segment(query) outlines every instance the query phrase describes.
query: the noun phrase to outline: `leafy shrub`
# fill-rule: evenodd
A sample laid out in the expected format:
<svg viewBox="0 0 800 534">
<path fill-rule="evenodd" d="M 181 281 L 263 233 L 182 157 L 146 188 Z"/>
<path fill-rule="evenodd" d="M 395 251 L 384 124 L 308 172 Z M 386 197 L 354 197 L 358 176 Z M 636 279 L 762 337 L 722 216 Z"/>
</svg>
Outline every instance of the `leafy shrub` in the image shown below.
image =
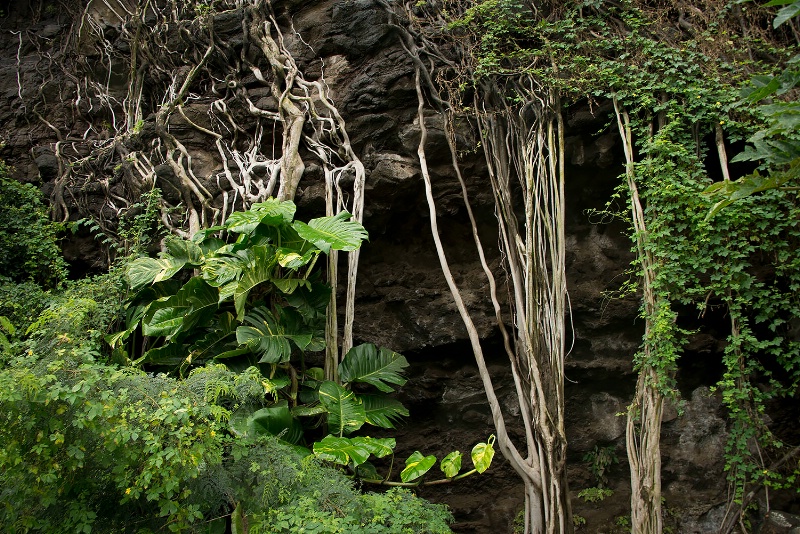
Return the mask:
<svg viewBox="0 0 800 534">
<path fill-rule="evenodd" d="M 347 532 L 448 532 L 449 514 L 444 506 L 432 505 L 403 490 L 380 494 L 361 494 L 341 472 L 324 466 L 308 452 L 302 454 L 271 436 L 240 437 L 231 431 L 229 416 L 237 407 L 262 404 L 271 393 L 257 368 L 236 373 L 219 364 L 193 370 L 185 380 L 149 374 L 138 369 L 98 363 L 103 354 L 102 337 L 118 317 L 123 296 L 118 274 L 113 273 L 70 285 L 66 290 L 48 295 L 45 309 L 29 326 L 27 338 L 18 343 L 0 374 L 0 504 L 0 530 L 56 533 L 181 531 L 186 532 L 224 532 L 231 522 L 247 522 L 253 532 L 287 532 L 295 530 L 273 530 L 272 520 L 317 525 L 325 532 L 337 523 Z"/>
<path fill-rule="evenodd" d="M 41 201 L 41 193 L 31 184 L 23 184 L 9 177 L 6 165 L 0 161 L 0 277 L 5 277 L 17 282 L 34 282 L 48 288 L 58 286 L 67 276 L 66 264 L 62 257 L 57 243 L 59 231 L 63 230 L 62 225 L 51 222 L 48 218 L 46 207 Z"/>
</svg>

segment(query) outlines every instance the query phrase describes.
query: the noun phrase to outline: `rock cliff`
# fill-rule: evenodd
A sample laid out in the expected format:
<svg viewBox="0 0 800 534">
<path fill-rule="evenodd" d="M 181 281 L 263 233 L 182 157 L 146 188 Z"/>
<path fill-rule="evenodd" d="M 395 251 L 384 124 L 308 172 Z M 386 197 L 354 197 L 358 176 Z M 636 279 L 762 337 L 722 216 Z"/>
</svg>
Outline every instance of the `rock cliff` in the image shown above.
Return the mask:
<svg viewBox="0 0 800 534">
<path fill-rule="evenodd" d="M 237 206 L 237 197 L 266 190 L 281 146 L 281 128 L 268 114 L 281 113 L 278 98 L 258 76 L 270 70 L 255 48 L 243 5 L 217 11 L 216 1 L 141 12 L 121 0 L 4 2 L 0 28 L 0 153 L 18 180 L 37 184 L 52 202 L 54 217 L 68 221 L 93 216 L 111 232 L 142 192 L 155 183 L 172 206 L 194 205 L 206 225 Z M 416 149 L 420 133 L 412 64 L 382 3 L 376 0 L 274 0 L 274 23 L 281 27 L 282 45 L 306 81 L 323 84 L 346 125 L 352 148 L 366 170 L 364 224 L 371 236 L 361 252 L 354 337 L 405 353 L 414 367 L 401 396 L 413 415 L 398 437 L 400 452 L 465 450 L 494 431 L 462 323 L 446 287 L 433 247 Z M 597 484 L 590 470 L 591 452 L 610 447 L 618 461 L 605 469 L 614 496 L 597 505 L 574 498 L 575 511 L 586 518 L 592 532 L 611 532 L 628 512 L 628 485 L 624 447 L 624 418 L 619 417 L 632 396 L 635 378 L 630 362 L 642 336 L 637 297 L 610 298 L 628 275 L 631 244 L 622 225 L 591 215 L 606 204 L 622 170 L 620 147 L 605 128 L 609 109 L 584 107 L 568 110 L 567 259 L 572 345 L 567 364 L 567 401 L 572 493 Z M 726 488 L 722 457 L 726 422 L 710 389 L 718 377 L 702 355 L 719 351 L 717 340 L 697 337 L 691 345 L 678 378 L 684 403 L 680 416 L 674 408 L 664 424 L 664 484 L 669 520 L 681 533 L 708 532 L 719 521 Z M 470 310 L 500 374 L 502 354 L 483 275 L 474 247 L 443 131 L 430 122 L 428 152 L 446 250 Z M 440 489 L 421 489 L 422 496 L 453 506 L 457 532 L 507 532 L 523 501 L 513 472 L 500 463 L 486 475 Z M 485 244 L 496 242 L 494 207 L 478 137 L 466 123 L 457 133 L 462 166 Z M 303 215 L 320 216 L 325 208 L 324 162 L 316 160 L 308 142 L 299 148 L 306 165 L 294 199 Z M 65 239 L 64 250 L 76 276 L 103 268 L 107 259 L 92 236 L 80 232 Z M 190 83 L 177 111 L 159 125 L 160 113 L 188 79 Z M 191 222 L 178 210 L 166 216 L 175 229 L 184 228 Z M 182 176 L 164 154 L 172 150 L 176 164 L 190 176 Z M 489 246 L 489 261 L 498 266 L 499 250 Z M 513 396 L 506 395 L 504 408 L 514 414 Z M 187 179 L 202 195 L 187 196 Z M 204 60 L 204 69 L 192 80 L 192 68 Z M 346 171 L 339 182 L 350 188 Z M 203 59 L 212 40 L 216 48 Z"/>
</svg>

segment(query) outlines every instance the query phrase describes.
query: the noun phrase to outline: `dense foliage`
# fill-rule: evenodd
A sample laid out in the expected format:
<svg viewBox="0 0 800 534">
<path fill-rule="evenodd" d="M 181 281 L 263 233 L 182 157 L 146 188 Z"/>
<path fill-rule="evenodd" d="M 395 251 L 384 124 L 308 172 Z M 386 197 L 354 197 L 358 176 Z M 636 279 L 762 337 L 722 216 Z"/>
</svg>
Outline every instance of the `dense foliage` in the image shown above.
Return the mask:
<svg viewBox="0 0 800 534">
<path fill-rule="evenodd" d="M 648 417 L 658 418 L 647 452 L 644 434 L 628 435 L 629 459 L 646 454 L 658 471 L 661 398 L 677 399 L 676 374 L 688 340 L 698 331 L 712 332 L 727 339 L 723 353 L 715 355 L 725 370 L 716 387 L 731 419 L 726 456 L 732 497 L 741 512 L 762 485 L 800 491 L 796 448 L 787 451 L 797 436 L 769 422 L 778 400 L 795 402 L 800 388 L 800 352 L 795 327 L 798 315 L 798 183 L 797 43 L 794 19 L 800 11 L 800 1 L 778 0 L 761 5 L 755 2 L 707 2 L 698 7 L 658 2 L 526 2 L 519 0 L 417 2 L 416 26 L 429 40 L 454 45 L 463 57 L 448 77 L 439 77 L 453 101 L 469 102 L 470 93 L 478 104 L 489 99 L 485 94 L 493 87 L 508 108 L 523 114 L 531 103 L 526 96 L 529 87 L 556 91 L 565 110 L 588 104 L 593 113 L 610 119 L 598 134 L 618 132 L 626 153 L 626 168 L 605 212 L 592 214 L 595 222 L 616 216 L 628 221 L 636 255 L 634 287 L 643 295 L 642 316 L 647 331 L 633 365 L 640 373 L 640 387 L 652 393 L 654 413 L 644 415 L 637 397 L 629 408 L 629 422 L 644 429 Z M 479 116 L 481 108 L 462 110 Z"/>
<path fill-rule="evenodd" d="M 131 310 L 127 277 L 147 260 L 126 260 L 106 275 L 67 284 L 64 289 L 45 291 L 22 268 L 14 273 L 19 283 L 6 279 L 1 292 L 3 338 L 0 375 L 0 440 L 4 445 L 0 455 L 0 524 L 5 532 L 136 532 L 181 531 L 220 533 L 232 528 L 237 532 L 352 532 L 375 533 L 449 533 L 450 514 L 443 506 L 426 503 L 400 487 L 383 494 L 362 493 L 340 471 L 324 466 L 309 450 L 297 450 L 286 443 L 286 428 L 269 428 L 276 418 L 262 411 L 286 406 L 275 402 L 279 389 L 254 365 L 234 371 L 207 358 L 185 367 L 184 377 L 149 373 L 129 365 L 122 352 L 112 352 L 105 340 L 120 339 L 116 330 Z M 400 355 L 364 345 L 341 373 L 347 380 L 368 382 L 385 391 L 404 381 L 397 373 Z M 384 403 L 360 404 L 363 418 L 391 427 L 391 420 L 406 411 L 390 398 Z M 31 250 L 58 251 L 48 230 L 31 237 Z M 133 249 L 143 250 L 141 234 L 151 231 L 150 221 L 141 220 Z M 36 210 L 31 228 L 49 228 L 43 210 Z M 366 367 L 365 357 L 383 362 L 382 373 Z M 169 250 L 183 250 L 174 241 Z M 8 253 L 5 240 L 0 255 Z M 54 255 L 56 266 L 64 262 Z"/>
</svg>

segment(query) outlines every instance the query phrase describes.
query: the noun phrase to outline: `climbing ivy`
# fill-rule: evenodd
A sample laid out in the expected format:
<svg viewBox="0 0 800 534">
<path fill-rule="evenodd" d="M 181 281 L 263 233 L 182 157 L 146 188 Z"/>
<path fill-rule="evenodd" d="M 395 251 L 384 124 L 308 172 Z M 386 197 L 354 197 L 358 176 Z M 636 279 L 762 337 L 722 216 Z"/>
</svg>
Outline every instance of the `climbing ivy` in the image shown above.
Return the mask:
<svg viewBox="0 0 800 534">
<path fill-rule="evenodd" d="M 654 386 L 667 396 L 677 397 L 675 377 L 686 342 L 694 331 L 685 324 L 725 330 L 726 344 L 721 359 L 725 372 L 716 387 L 731 417 L 725 465 L 738 498 L 753 484 L 798 488 L 797 467 L 780 463 L 786 445 L 764 418 L 772 403 L 796 395 L 800 362 L 794 324 L 798 315 L 798 205 L 793 193 L 782 197 L 776 189 L 793 182 L 797 167 L 793 141 L 796 136 L 796 103 L 784 101 L 796 84 L 796 49 L 780 33 L 763 30 L 776 12 L 754 3 L 728 2 L 692 18 L 666 21 L 663 9 L 633 0 L 612 3 L 587 1 L 564 5 L 544 2 L 524 12 L 520 2 L 496 0 L 460 4 L 461 10 L 451 9 L 450 29 L 458 36 L 472 31 L 478 46 L 470 50 L 477 64 L 471 80 L 458 80 L 462 88 L 480 85 L 482 76 L 527 73 L 542 85 L 559 89 L 564 105 L 588 103 L 595 111 L 614 99 L 629 118 L 634 147 L 632 170 L 644 208 L 647 235 L 641 252 L 653 256 L 652 290 L 659 305 L 641 314 L 650 324 L 634 366 L 654 369 Z M 751 146 L 733 162 L 754 160 L 767 166 L 781 164 L 781 173 L 766 177 L 736 197 L 740 199 L 708 220 L 707 215 L 717 199 L 701 194 L 716 180 L 723 178 L 714 188 L 731 196 L 727 173 L 734 172 L 725 151 L 748 139 Z M 608 212 L 625 218 L 631 192 L 623 180 L 609 203 Z M 774 1 L 765 6 L 781 6 L 774 27 L 798 14 L 798 2 Z M 744 11 L 749 19 L 766 23 L 744 30 L 738 22 Z M 510 82 L 505 97 L 513 105 L 519 96 Z M 604 129 L 617 131 L 613 117 Z M 631 238 L 640 238 L 631 225 Z M 747 195 L 767 191 L 754 199 Z"/>
</svg>

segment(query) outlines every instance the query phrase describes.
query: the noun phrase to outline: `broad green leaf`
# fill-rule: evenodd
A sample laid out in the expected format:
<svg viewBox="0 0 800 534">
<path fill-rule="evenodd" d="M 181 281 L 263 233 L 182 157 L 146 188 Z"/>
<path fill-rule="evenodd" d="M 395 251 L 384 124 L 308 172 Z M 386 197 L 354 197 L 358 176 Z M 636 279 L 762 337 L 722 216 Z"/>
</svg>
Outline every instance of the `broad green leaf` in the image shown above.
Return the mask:
<svg viewBox="0 0 800 534">
<path fill-rule="evenodd" d="M 494 454 L 493 444 L 495 440 L 495 436 L 493 435 L 489 437 L 486 443 L 480 443 L 476 444 L 471 453 L 471 458 L 474 466 L 478 473 L 482 473 L 488 469 L 492 462 Z"/>
<path fill-rule="evenodd" d="M 408 362 L 403 356 L 388 349 L 382 348 L 378 349 L 374 344 L 362 344 L 351 349 L 345 356 L 338 369 L 341 380 L 345 383 L 357 382 L 370 384 L 383 392 L 390 392 L 394 390 L 389 384 L 402 386 L 407 380 L 401 375 L 408 366 Z"/>
<path fill-rule="evenodd" d="M 296 444 L 302 439 L 303 433 L 302 428 L 298 421 L 292 416 L 286 400 L 276 405 L 260 409 L 250 413 L 243 410 L 238 411 L 231 418 L 231 425 L 238 433 L 254 437 L 267 434 L 275 436 L 288 443 Z"/>
<path fill-rule="evenodd" d="M 105 336 L 104 339 L 109 346 L 114 349 L 123 344 L 134 330 L 133 328 Z"/>
<path fill-rule="evenodd" d="M 194 277 L 181 291 L 185 290 L 189 293 L 187 298 L 190 305 L 190 314 L 198 317 L 197 323 L 204 325 L 219 308 L 219 289 L 208 285 L 201 277 Z"/>
<path fill-rule="evenodd" d="M 142 331 L 145 336 L 155 337 L 160 336 L 170 338 L 180 332 L 184 326 L 184 318 L 190 309 L 190 305 L 184 294 L 180 298 L 176 295 L 166 301 L 154 303 L 150 308 L 145 318 L 142 323 Z"/>
<path fill-rule="evenodd" d="M 293 222 L 293 227 L 302 238 L 312 243 L 318 248 L 327 254 L 331 249 L 349 251 L 359 248 L 363 240 L 368 239 L 368 233 L 361 224 L 355 221 L 349 221 L 351 214 L 344 211 L 334 216 L 312 219 L 308 224 L 298 221 Z"/>
<path fill-rule="evenodd" d="M 289 343 L 289 339 L 285 334 L 282 327 L 271 312 L 265 308 L 256 308 L 243 318 L 246 325 L 239 326 L 236 331 L 237 343 L 246 345 L 251 351 L 261 356 L 260 363 L 280 363 L 288 361 L 291 355 L 291 347 Z"/>
<path fill-rule="evenodd" d="M 317 282 L 313 282 L 308 286 L 300 287 L 295 291 L 285 297 L 288 304 L 296 309 L 302 316 L 308 324 L 317 319 L 321 319 L 326 317 L 326 312 L 330 299 L 331 289 L 328 285 Z"/>
<path fill-rule="evenodd" d="M 291 409 L 291 412 L 294 417 L 307 417 L 314 416 L 322 414 L 327 413 L 325 407 L 320 404 L 316 404 L 314 405 L 299 405 Z"/>
<path fill-rule="evenodd" d="M 296 210 L 296 205 L 291 200 L 280 201 L 274 198 L 267 198 L 264 202 L 253 204 L 251 210 L 256 211 L 264 215 L 262 222 L 271 225 L 278 225 L 282 223 L 291 223 L 294 217 Z"/>
<path fill-rule="evenodd" d="M 156 260 L 148 257 L 149 258 L 138 258 L 126 266 L 125 273 L 125 279 L 131 289 L 136 291 L 152 283 L 161 271 L 162 267 L 160 263 Z"/>
<path fill-rule="evenodd" d="M 319 400 L 328 412 L 328 422 L 329 430 L 341 436 L 359 429 L 366 421 L 364 406 L 359 402 L 354 393 L 331 381 L 325 381 L 319 386 Z"/>
<path fill-rule="evenodd" d="M 211 285 L 216 287 L 220 287 L 234 281 L 238 281 L 246 267 L 247 263 L 245 258 L 238 256 L 221 255 L 219 256 L 207 258 L 201 268 L 201 272 L 204 279 Z"/>
<path fill-rule="evenodd" d="M 307 280 L 300 278 L 286 278 L 282 279 L 281 278 L 277 279 L 271 279 L 272 283 L 283 293 L 288 295 L 293 293 L 299 287 L 303 287 L 310 288 L 310 284 Z"/>
<path fill-rule="evenodd" d="M 447 478 L 453 478 L 460 472 L 462 464 L 462 454 L 458 451 L 453 451 L 443 458 L 440 464 L 440 469 Z"/>
<path fill-rule="evenodd" d="M 277 248 L 276 253 L 277 261 L 282 267 L 295 270 L 309 263 L 315 256 L 319 254 L 319 251 L 312 249 L 301 255 L 296 251 L 292 249 L 282 248 Z"/>
<path fill-rule="evenodd" d="M 159 282 L 170 279 L 182 269 L 186 264 L 186 260 L 181 258 L 176 258 L 165 254 L 162 258 L 156 260 L 160 267 L 160 271 L 155 277 L 154 282 Z"/>
<path fill-rule="evenodd" d="M 172 337 L 179 332 L 188 330 L 198 325 L 204 325 L 208 323 L 217 309 L 217 290 L 206 283 L 202 278 L 194 277 L 187 282 L 175 295 L 165 300 L 152 303 L 142 322 L 143 335 Z"/>
<path fill-rule="evenodd" d="M 216 317 L 216 328 L 197 341 L 190 348 L 190 362 L 205 361 L 224 351 L 222 349 L 226 347 L 234 338 L 235 330 L 236 325 L 232 314 L 228 312 L 224 312 Z"/>
<path fill-rule="evenodd" d="M 174 341 L 166 344 L 160 347 L 154 348 L 144 353 L 142 357 L 134 363 L 141 363 L 145 362 L 150 364 L 171 367 L 178 367 L 183 363 L 188 355 L 186 347 L 180 341 Z"/>
<path fill-rule="evenodd" d="M 779 10 L 773 22 L 773 28 L 778 28 L 782 24 L 798 15 L 800 12 L 800 1 L 796 1 Z"/>
<path fill-rule="evenodd" d="M 295 344 L 299 349 L 303 350 L 312 342 L 312 335 L 298 318 L 297 313 L 293 314 L 291 310 L 278 310 L 278 318 L 265 308 L 260 307 L 252 310 L 244 319 L 245 325 L 239 326 L 236 333 L 237 341 L 241 344 L 246 344 L 250 350 L 261 356 L 260 363 L 281 363 L 289 360 L 292 350 L 289 341 Z"/>
<path fill-rule="evenodd" d="M 395 438 L 376 438 L 365 436 L 351 438 L 351 442 L 366 449 L 370 454 L 375 456 L 378 458 L 382 458 L 393 453 L 396 443 Z"/>
<path fill-rule="evenodd" d="M 297 207 L 290 201 L 281 202 L 271 198 L 264 202 L 255 204 L 248 211 L 232 213 L 228 218 L 225 224 L 226 228 L 231 232 L 243 234 L 247 234 L 251 233 L 261 224 L 273 226 L 290 223 L 292 220 Z"/>
<path fill-rule="evenodd" d="M 355 475 L 357 478 L 373 480 L 377 480 L 382 479 L 378 472 L 376 468 L 372 463 L 368 461 L 356 467 Z"/>
<path fill-rule="evenodd" d="M 234 293 L 234 301 L 237 317 L 240 321 L 244 315 L 246 301 L 250 291 L 258 285 L 270 280 L 272 271 L 275 265 L 275 261 L 274 250 L 265 246 L 254 246 L 250 252 L 250 260 L 238 284 Z"/>
<path fill-rule="evenodd" d="M 403 417 L 409 416 L 409 412 L 398 400 L 382 395 L 357 395 L 364 405 L 366 422 L 374 426 L 390 429 L 395 428 L 394 423 L 398 421 Z"/>
<path fill-rule="evenodd" d="M 174 238 L 166 240 L 165 247 L 170 256 L 179 262 L 195 266 L 202 265 L 204 258 L 203 252 L 200 247 L 192 241 Z"/>
<path fill-rule="evenodd" d="M 366 462 L 370 455 L 370 450 L 361 443 L 347 438 L 328 435 L 322 440 L 313 444 L 313 453 L 320 459 L 333 462 L 342 465 L 347 465 L 351 462 L 356 466 Z"/>
<path fill-rule="evenodd" d="M 436 463 L 436 457 L 432 455 L 428 456 L 423 456 L 419 451 L 415 451 L 406 461 L 406 465 L 401 474 L 401 480 L 406 483 L 410 482 L 419 478 L 426 474 Z"/>
</svg>

